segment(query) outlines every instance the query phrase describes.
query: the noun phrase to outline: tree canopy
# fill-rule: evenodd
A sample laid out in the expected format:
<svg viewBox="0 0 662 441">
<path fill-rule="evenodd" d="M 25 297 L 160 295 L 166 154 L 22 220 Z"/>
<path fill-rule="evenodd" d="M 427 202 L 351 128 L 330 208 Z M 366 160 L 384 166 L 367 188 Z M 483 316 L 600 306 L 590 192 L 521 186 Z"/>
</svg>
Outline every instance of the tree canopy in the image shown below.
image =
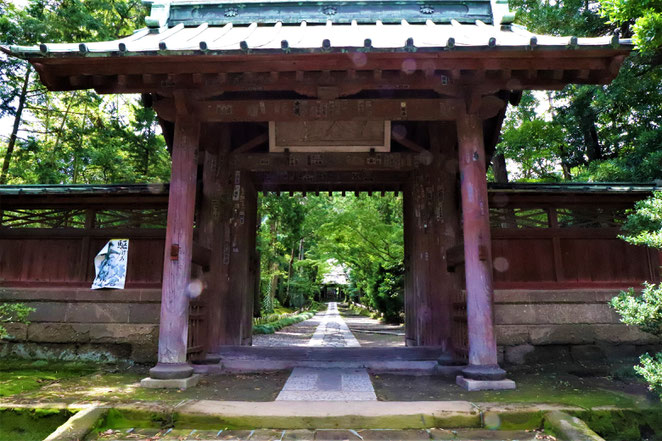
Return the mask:
<svg viewBox="0 0 662 441">
<path fill-rule="evenodd" d="M 47 92 L 27 62 L 17 59 L 4 57 L 0 66 L 0 116 L 13 121 L 11 134 L 0 137 L 0 157 L 4 158 L 0 176 L 0 183 L 117 183 L 167 181 L 170 167 L 169 157 L 153 111 L 144 107 L 137 96 L 101 96 L 92 91 Z M 118 38 L 129 34 L 142 24 L 146 10 L 139 0 L 30 0 L 23 9 L 5 0 L 0 0 L 0 44 L 34 44 L 46 41 L 94 41 Z"/>
</svg>

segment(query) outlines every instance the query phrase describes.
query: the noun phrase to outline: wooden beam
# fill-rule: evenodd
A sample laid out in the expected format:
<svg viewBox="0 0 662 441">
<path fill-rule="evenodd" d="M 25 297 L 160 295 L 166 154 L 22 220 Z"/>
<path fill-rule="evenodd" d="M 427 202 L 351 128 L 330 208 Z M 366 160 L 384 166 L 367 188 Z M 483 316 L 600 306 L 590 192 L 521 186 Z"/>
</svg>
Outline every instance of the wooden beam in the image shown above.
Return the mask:
<svg viewBox="0 0 662 441">
<path fill-rule="evenodd" d="M 410 150 L 418 153 L 425 152 L 429 152 L 429 151 L 415 142 L 405 137 L 394 134 L 392 139 L 404 147 Z"/>
<path fill-rule="evenodd" d="M 208 101 L 192 103 L 191 115 L 195 115 L 201 121 L 214 122 L 289 121 L 322 120 L 364 121 L 403 120 L 454 120 L 457 108 L 462 105 L 461 101 L 450 99 L 384 99 L 354 100 L 344 99 L 342 100 L 282 100 Z M 161 118 L 173 122 L 176 116 L 175 104 L 172 99 L 155 100 L 154 107 Z M 404 105 L 408 109 L 405 115 L 401 110 Z"/>
<path fill-rule="evenodd" d="M 407 171 L 412 170 L 424 163 L 425 158 L 418 154 L 408 153 L 327 153 L 253 153 L 233 154 L 231 160 L 235 168 L 255 172 L 282 171 L 280 172 L 295 171 L 303 172 L 310 171 L 338 171 L 355 172 L 378 171 Z"/>
<path fill-rule="evenodd" d="M 225 100 L 194 102 L 186 106 L 186 114 L 194 116 L 201 121 L 219 122 L 308 121 L 314 120 L 339 121 L 372 121 L 395 120 L 426 121 L 448 121 L 455 120 L 459 107 L 465 105 L 462 101 L 454 99 L 350 99 L 328 100 L 309 100 L 253 100 L 235 101 Z M 503 101 L 493 96 L 487 96 L 478 101 L 480 116 L 485 119 L 495 116 L 505 105 Z M 176 103 L 171 99 L 156 100 L 153 106 L 161 119 L 173 122 L 178 112 Z"/>
<path fill-rule="evenodd" d="M 236 148 L 233 151 L 234 154 L 247 152 L 259 146 L 268 142 L 269 140 L 269 133 L 265 133 L 257 136 Z"/>
</svg>

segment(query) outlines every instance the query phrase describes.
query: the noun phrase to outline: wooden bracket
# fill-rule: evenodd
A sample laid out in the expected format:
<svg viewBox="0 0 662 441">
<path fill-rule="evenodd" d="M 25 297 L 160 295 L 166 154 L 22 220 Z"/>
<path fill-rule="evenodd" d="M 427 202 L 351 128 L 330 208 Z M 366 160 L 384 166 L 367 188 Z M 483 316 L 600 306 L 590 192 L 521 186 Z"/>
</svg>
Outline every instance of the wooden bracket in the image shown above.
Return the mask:
<svg viewBox="0 0 662 441">
<path fill-rule="evenodd" d="M 189 116 L 193 111 L 193 107 L 190 102 L 190 99 L 186 90 L 178 89 L 173 91 L 174 103 L 177 116 Z"/>
<path fill-rule="evenodd" d="M 170 260 L 175 261 L 179 260 L 179 252 L 180 248 L 178 244 L 173 244 L 171 245 L 170 254 Z"/>
<path fill-rule="evenodd" d="M 480 112 L 482 101 L 482 96 L 479 92 L 473 91 L 468 94 L 466 101 L 466 108 L 468 114 L 476 114 Z"/>
</svg>

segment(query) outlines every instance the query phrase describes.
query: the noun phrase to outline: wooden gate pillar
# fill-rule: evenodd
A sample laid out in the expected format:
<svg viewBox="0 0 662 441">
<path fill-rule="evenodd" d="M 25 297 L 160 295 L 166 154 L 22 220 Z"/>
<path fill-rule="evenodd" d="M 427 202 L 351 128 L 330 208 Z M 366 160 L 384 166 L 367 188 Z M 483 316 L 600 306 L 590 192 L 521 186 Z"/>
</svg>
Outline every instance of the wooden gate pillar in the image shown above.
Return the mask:
<svg viewBox="0 0 662 441">
<path fill-rule="evenodd" d="M 505 371 L 498 366 L 496 341 L 494 327 L 492 266 L 488 198 L 486 176 L 486 162 L 482 120 L 478 113 L 459 112 L 457 123 L 463 221 L 467 311 L 469 366 L 463 370 L 464 379 L 484 381 L 496 381 L 505 379 Z"/>
<path fill-rule="evenodd" d="M 228 265 L 229 289 L 224 316 L 225 320 L 225 338 L 222 344 L 239 345 L 252 345 L 253 306 L 256 272 L 255 264 L 256 242 L 257 203 L 257 193 L 248 172 L 236 169 L 232 173 L 233 186 L 232 199 L 232 213 L 229 225 L 231 235 L 225 258 Z"/>
<path fill-rule="evenodd" d="M 190 282 L 193 242 L 193 231 L 196 191 L 197 161 L 200 133 L 200 122 L 182 114 L 176 118 L 172 155 L 172 167 L 168 206 L 162 291 L 158 352 L 158 364 L 150 370 L 150 377 L 154 379 L 177 379 L 190 377 L 193 371 L 187 362 L 188 313 L 189 305 L 188 286 Z"/>
<path fill-rule="evenodd" d="M 429 123 L 426 127 L 429 138 L 429 164 L 418 169 L 409 180 L 405 188 L 404 197 L 405 283 L 406 346 L 440 346 L 446 354 L 443 361 L 451 361 L 452 343 L 451 333 L 453 320 L 452 299 L 458 296 L 459 286 L 455 273 L 449 271 L 446 262 L 446 252 L 459 242 L 459 224 L 456 191 L 457 172 L 455 146 L 455 127 L 440 123 Z"/>
<path fill-rule="evenodd" d="M 230 126 L 226 124 L 217 124 L 209 127 L 203 167 L 202 188 L 202 198 L 200 211 L 199 228 L 204 235 L 203 244 L 211 250 L 209 271 L 206 275 L 206 344 L 207 362 L 220 360 L 220 348 L 223 341 L 225 304 L 229 291 L 228 265 L 224 263 L 225 248 L 226 244 L 225 236 L 227 232 L 229 219 L 232 207 L 230 202 L 232 189 L 229 183 Z"/>
</svg>

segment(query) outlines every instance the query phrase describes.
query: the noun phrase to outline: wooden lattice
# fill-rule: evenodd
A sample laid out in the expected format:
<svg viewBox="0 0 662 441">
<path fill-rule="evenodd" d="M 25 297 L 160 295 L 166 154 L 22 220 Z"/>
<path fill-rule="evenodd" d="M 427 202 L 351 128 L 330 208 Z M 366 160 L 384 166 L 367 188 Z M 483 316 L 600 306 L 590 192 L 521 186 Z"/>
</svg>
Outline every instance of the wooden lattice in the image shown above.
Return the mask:
<svg viewBox="0 0 662 441">
<path fill-rule="evenodd" d="M 549 228 L 549 220 L 547 211 L 542 208 L 524 208 L 517 207 L 513 208 L 490 208 L 490 223 L 492 228 Z"/>
<path fill-rule="evenodd" d="M 203 301 L 199 299 L 189 302 L 189 324 L 187 344 L 187 356 L 189 360 L 198 360 L 204 357 L 206 331 L 205 314 L 205 306 Z"/>
<path fill-rule="evenodd" d="M 18 208 L 2 211 L 1 226 L 8 228 L 84 228 L 86 219 L 85 210 L 81 209 L 29 209 Z"/>
<path fill-rule="evenodd" d="M 151 209 L 147 210 L 101 210 L 96 212 L 96 217 L 95 226 L 98 228 L 117 228 L 121 227 L 138 228 L 165 228 L 167 219 L 167 209 Z"/>
<path fill-rule="evenodd" d="M 147 209 L 128 209 L 106 210 L 82 209 L 41 209 L 15 208 L 8 210 L 2 210 L 0 220 L 0 226 L 6 228 L 71 228 L 82 229 L 89 227 L 102 229 L 123 228 L 165 228 L 167 220 L 167 208 Z"/>
<path fill-rule="evenodd" d="M 559 227 L 568 228 L 609 228 L 620 227 L 626 219 L 626 215 L 625 210 L 608 207 L 575 207 L 571 208 L 556 208 L 558 223 Z"/>
<path fill-rule="evenodd" d="M 467 315 L 466 294 L 464 290 L 459 290 L 453 301 L 453 325 L 451 331 L 451 335 L 454 353 L 456 357 L 462 360 L 468 360 L 468 338 Z"/>
</svg>

